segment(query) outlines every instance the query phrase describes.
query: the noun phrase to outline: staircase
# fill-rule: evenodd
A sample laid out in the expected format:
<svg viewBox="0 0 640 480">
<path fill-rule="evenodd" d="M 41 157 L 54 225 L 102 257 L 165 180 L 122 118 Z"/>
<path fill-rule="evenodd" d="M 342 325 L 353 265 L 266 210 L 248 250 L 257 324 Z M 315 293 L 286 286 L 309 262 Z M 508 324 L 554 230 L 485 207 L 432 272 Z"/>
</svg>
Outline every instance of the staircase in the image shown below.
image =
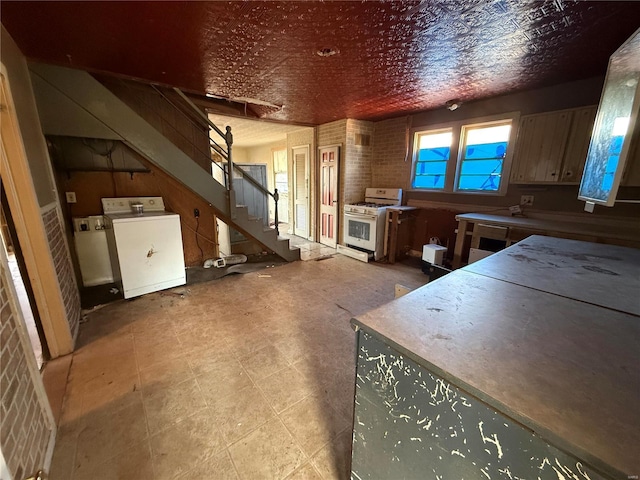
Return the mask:
<svg viewBox="0 0 640 480">
<path fill-rule="evenodd" d="M 229 126 L 224 133 L 209 121 L 205 114 L 178 90 L 167 103 L 167 109 L 175 109 L 174 114 L 196 116 L 223 139 L 219 142 L 211 141 L 211 148 L 227 163 L 223 183 L 218 182 L 202 168 L 202 158 L 197 162 L 143 118 L 127 104 L 91 75 L 83 71 L 42 64 L 29 64 L 44 131 L 48 134 L 75 136 L 87 136 L 87 131 L 101 131 L 105 133 L 101 138 L 114 138 L 122 141 L 208 202 L 223 221 L 287 261 L 300 260 L 299 248 L 290 247 L 288 239 L 280 238 L 277 229 L 277 212 L 276 217 L 276 229 L 265 227 L 263 219 L 250 216 L 247 207 L 236 205 L 233 187 L 233 175 L 229 175 L 230 171 L 240 172 L 244 178 L 277 201 L 277 192 L 269 192 L 232 162 L 232 137 Z M 80 117 L 84 119 L 81 125 L 72 125 L 63 119 Z M 202 153 L 212 162 L 208 148 Z M 183 101 L 179 106 L 176 101 L 176 96 Z M 165 96 L 162 91 L 156 89 L 159 94 Z"/>
</svg>

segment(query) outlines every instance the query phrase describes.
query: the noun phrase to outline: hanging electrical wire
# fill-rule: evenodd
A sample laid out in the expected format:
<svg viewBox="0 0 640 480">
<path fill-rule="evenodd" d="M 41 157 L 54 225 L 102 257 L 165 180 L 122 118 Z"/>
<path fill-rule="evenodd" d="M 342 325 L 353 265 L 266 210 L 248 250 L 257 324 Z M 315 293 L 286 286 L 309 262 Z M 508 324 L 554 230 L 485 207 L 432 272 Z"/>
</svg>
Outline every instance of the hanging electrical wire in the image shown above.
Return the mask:
<svg viewBox="0 0 640 480">
<path fill-rule="evenodd" d="M 200 255 L 201 261 L 204 261 L 204 254 L 202 249 L 199 244 L 199 235 L 198 231 L 199 227 L 199 216 L 200 215 L 196 216 L 196 222 L 195 236 L 196 244 L 200 252 Z"/>
</svg>

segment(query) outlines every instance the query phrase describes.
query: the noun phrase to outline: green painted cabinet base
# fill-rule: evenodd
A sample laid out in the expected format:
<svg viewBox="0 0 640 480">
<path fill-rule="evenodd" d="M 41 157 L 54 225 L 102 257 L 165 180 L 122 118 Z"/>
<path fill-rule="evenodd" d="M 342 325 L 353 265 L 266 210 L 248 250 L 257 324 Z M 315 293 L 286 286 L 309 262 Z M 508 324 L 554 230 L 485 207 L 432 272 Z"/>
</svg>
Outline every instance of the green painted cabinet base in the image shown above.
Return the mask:
<svg viewBox="0 0 640 480">
<path fill-rule="evenodd" d="M 595 480 L 608 478 L 597 473 L 578 459 L 548 444 L 543 438 L 428 370 L 381 341 L 377 336 L 360 329 L 358 333 L 358 349 L 352 463 L 352 479 L 360 480 L 371 479 L 485 479 Z"/>
</svg>

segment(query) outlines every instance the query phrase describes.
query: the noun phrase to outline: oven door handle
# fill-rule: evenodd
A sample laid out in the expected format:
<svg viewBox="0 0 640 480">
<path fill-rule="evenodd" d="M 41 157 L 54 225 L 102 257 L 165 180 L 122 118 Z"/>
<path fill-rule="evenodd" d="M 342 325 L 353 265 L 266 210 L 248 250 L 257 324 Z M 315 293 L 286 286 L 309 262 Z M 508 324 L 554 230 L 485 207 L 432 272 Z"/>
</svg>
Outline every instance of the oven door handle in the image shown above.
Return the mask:
<svg viewBox="0 0 640 480">
<path fill-rule="evenodd" d="M 376 220 L 377 217 L 374 215 L 369 215 L 346 212 L 345 211 L 344 215 L 355 220 L 365 221 L 368 220 Z"/>
</svg>

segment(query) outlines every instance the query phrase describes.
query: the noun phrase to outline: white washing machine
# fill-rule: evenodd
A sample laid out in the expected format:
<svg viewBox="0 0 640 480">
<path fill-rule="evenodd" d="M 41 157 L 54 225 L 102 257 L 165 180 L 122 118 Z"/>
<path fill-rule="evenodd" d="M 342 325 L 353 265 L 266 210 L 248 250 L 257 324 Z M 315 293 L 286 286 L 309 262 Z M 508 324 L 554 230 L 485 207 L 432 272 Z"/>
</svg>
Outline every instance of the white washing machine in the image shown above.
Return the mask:
<svg viewBox="0 0 640 480">
<path fill-rule="evenodd" d="M 102 203 L 105 216 L 105 228 L 115 282 L 119 285 L 126 299 L 161 290 L 186 284 L 186 276 L 179 214 L 165 212 L 163 197 L 123 197 L 121 198 L 103 198 Z M 132 205 L 142 205 L 142 213 L 134 213 Z"/>
<path fill-rule="evenodd" d="M 106 234 L 104 227 L 104 220 L 102 215 L 97 216 L 77 217 L 73 218 L 74 233 L 73 236 L 81 274 L 83 286 L 87 287 L 111 283 L 114 282 Z"/>
</svg>

